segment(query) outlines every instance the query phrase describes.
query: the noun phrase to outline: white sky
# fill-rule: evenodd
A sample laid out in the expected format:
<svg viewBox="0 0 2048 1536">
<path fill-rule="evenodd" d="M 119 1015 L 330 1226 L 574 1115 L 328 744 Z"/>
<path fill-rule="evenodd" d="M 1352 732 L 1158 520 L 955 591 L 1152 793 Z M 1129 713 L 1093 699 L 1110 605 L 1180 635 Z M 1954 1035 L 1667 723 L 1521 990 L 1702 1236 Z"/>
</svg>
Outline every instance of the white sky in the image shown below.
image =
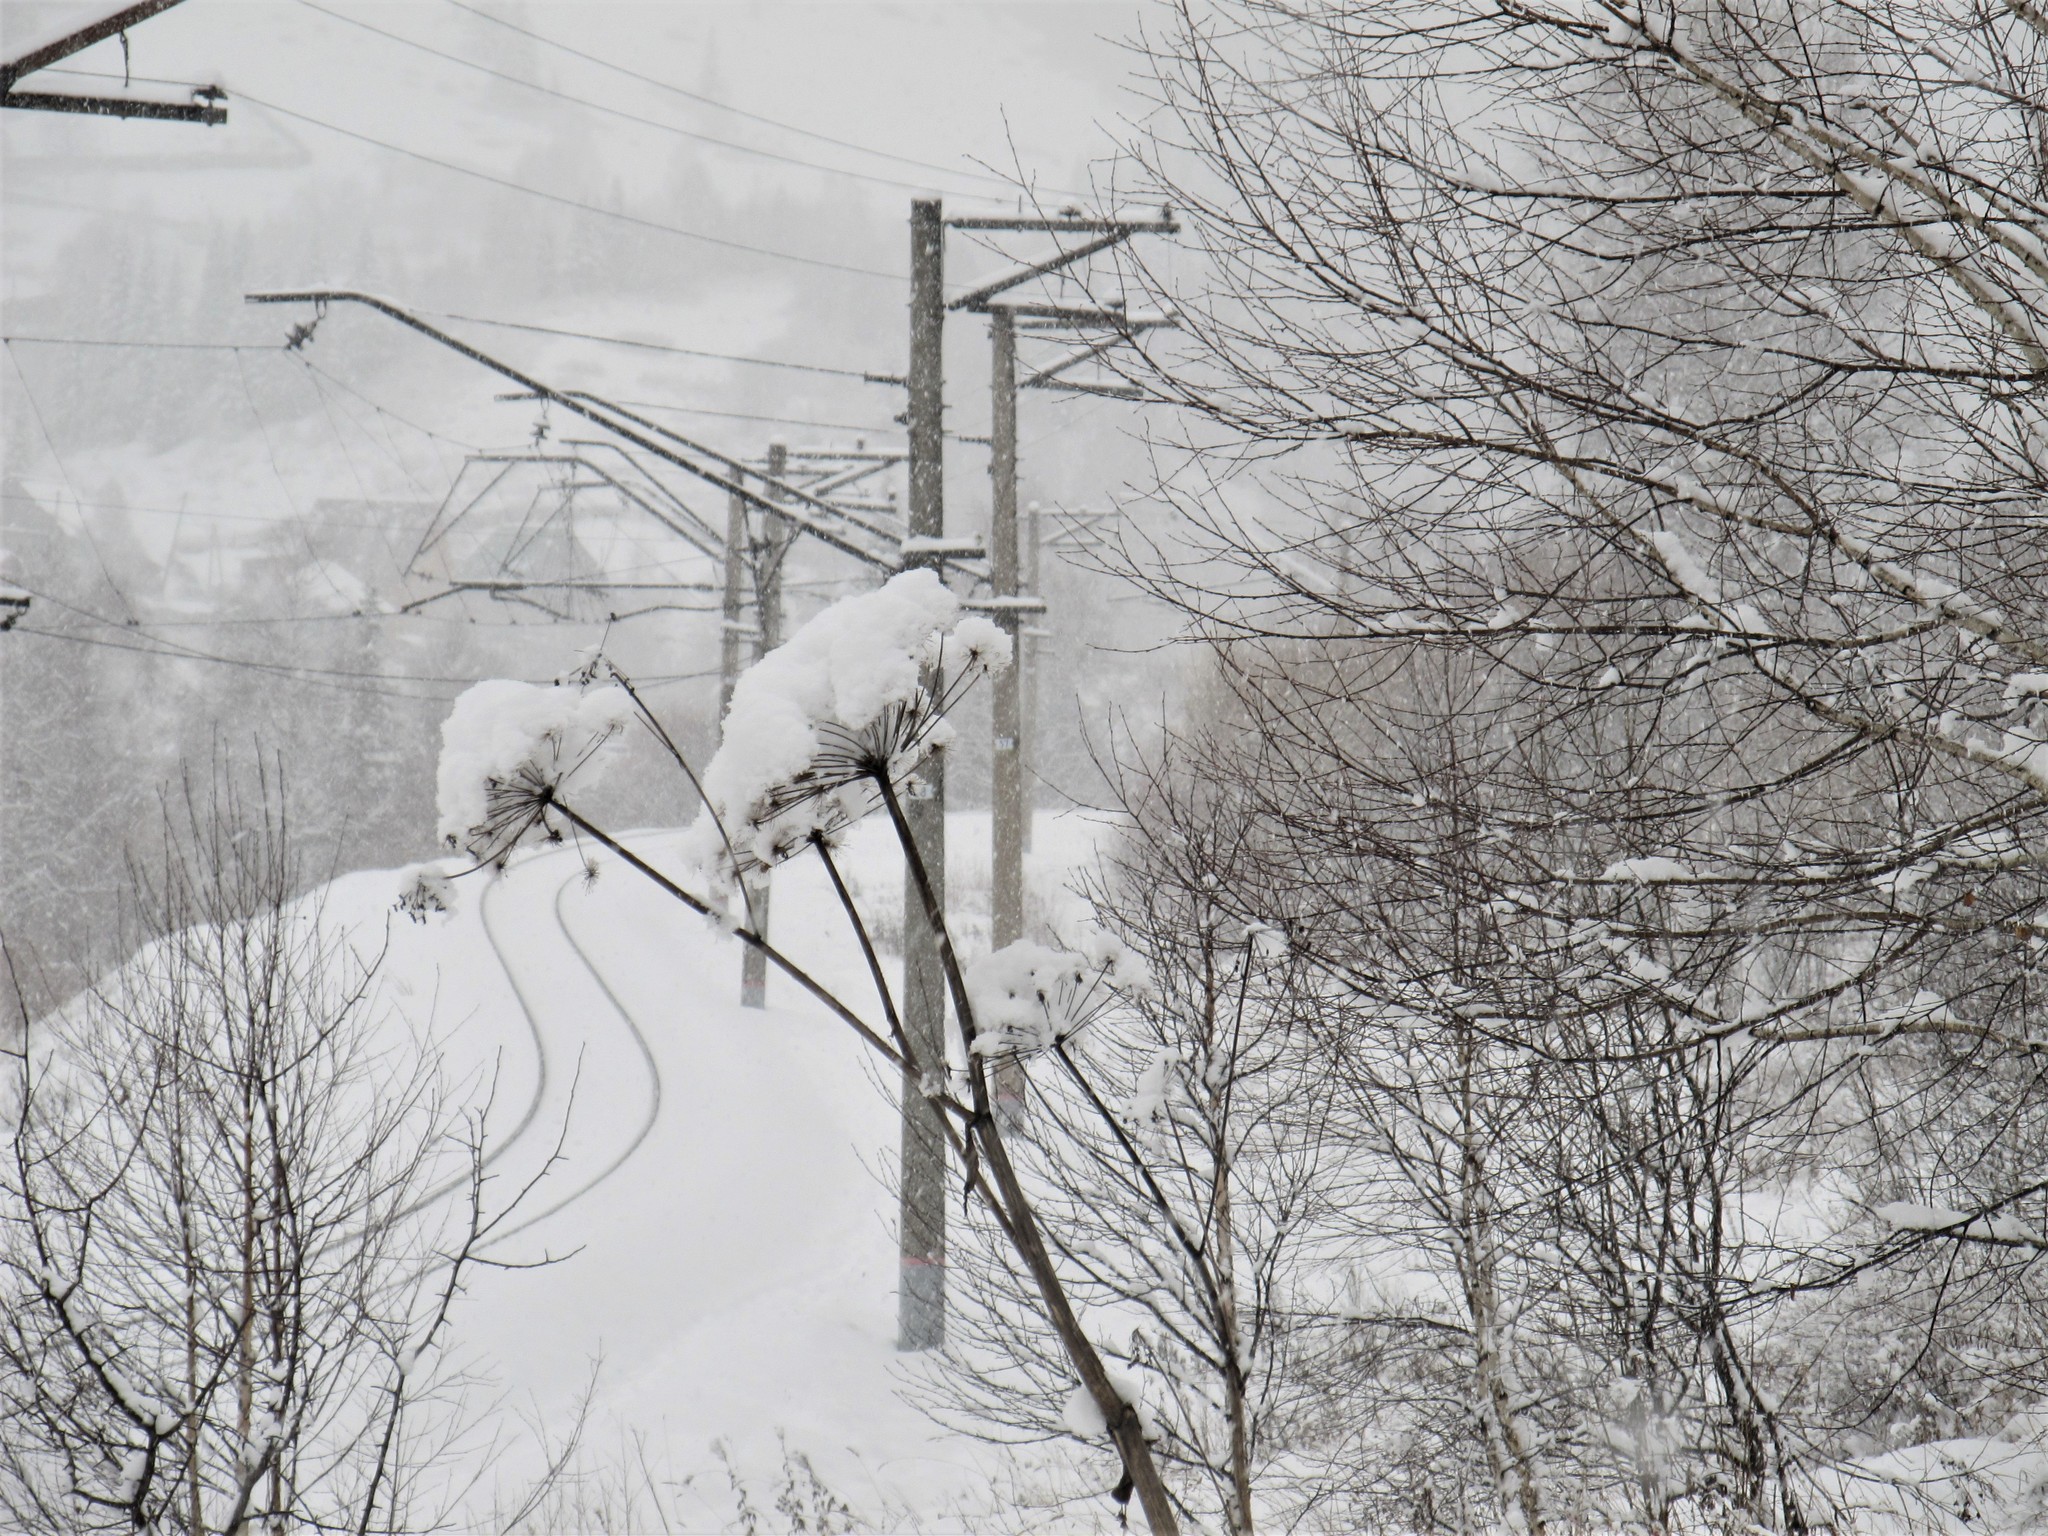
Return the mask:
<svg viewBox="0 0 2048 1536">
<path fill-rule="evenodd" d="M 1144 108 L 1129 47 L 1149 9 L 1135 0 L 1082 3 L 608 3 L 488 0 L 188 0 L 129 34 L 133 92 L 172 100 L 211 82 L 228 92 L 225 127 L 0 112 L 6 332 L 277 345 L 296 313 L 241 307 L 236 286 L 371 286 L 412 307 L 556 325 L 721 351 L 889 372 L 902 369 L 908 202 L 920 192 L 945 194 L 949 210 L 991 212 L 1016 205 L 984 168 L 1023 169 L 1053 208 L 1114 179 L 1115 143 Z M 767 434 L 805 433 L 769 416 L 888 429 L 894 392 L 846 379 L 712 365 L 469 327 L 465 334 L 556 384 L 706 411 L 697 428 L 753 452 Z M 35 344 L 12 349 L 77 480 L 120 479 L 132 500 L 162 499 L 165 476 L 244 502 L 278 500 L 268 464 L 227 476 L 203 419 L 180 435 L 178 467 L 131 469 L 116 444 L 88 450 L 109 412 L 161 408 L 162 378 L 205 378 L 205 356 L 170 360 L 186 373 L 141 372 L 149 358 Z M 479 421 L 501 383 L 370 316 L 338 316 L 323 327 L 317 357 L 385 405 L 457 436 L 498 438 L 503 424 Z M 1114 483 L 1129 409 L 1035 394 L 1025 410 L 1026 495 Z M 640 279 L 535 291 L 518 280 L 565 240 L 640 252 Z M 114 9 L 118 0 L 0 0 L 0 51 L 11 57 Z M 973 432 L 986 420 L 984 326 L 963 318 L 948 327 L 949 422 Z M 30 89 L 119 93 L 122 52 L 112 39 L 23 82 Z M 158 316 L 120 292 L 159 265 L 176 294 L 203 292 L 204 312 Z M 396 290 L 379 282 L 372 248 L 458 253 Z M 53 481 L 44 433 L 12 423 L 13 472 Z M 949 242 L 949 279 L 964 283 L 1009 263 L 957 235 Z M 297 452 L 282 456 L 301 497 L 333 493 L 331 467 Z M 292 409 L 269 361 L 248 364 L 264 411 Z M 960 513 L 985 498 L 981 461 L 959 454 Z M 559 199 L 608 207 L 671 232 L 563 208 Z M 676 229 L 809 259 L 793 262 L 671 233 Z M 109 213 L 134 248 L 101 252 Z M 236 251 L 233 272 L 202 270 L 226 240 Z M 662 84 L 630 79 L 549 43 L 627 68 Z M 248 421 L 229 413 L 220 432 L 247 439 Z M 19 415 L 13 371 L 0 394 Z M 1057 435 L 1061 452 L 1029 452 Z"/>
<path fill-rule="evenodd" d="M 979 167 L 1023 168 L 1047 187 L 1086 187 L 1090 167 L 1113 149 L 1108 123 L 1138 103 L 1122 89 L 1140 8 L 1132 3 L 563 3 L 547 0 L 484 7 L 546 38 L 789 126 L 947 168 L 950 176 L 841 148 L 680 98 L 521 37 L 443 0 L 189 0 L 130 33 L 130 65 L 137 76 L 225 87 L 231 119 L 225 129 L 8 112 L 4 122 L 9 286 L 49 281 L 36 261 L 62 208 L 116 208 L 197 222 L 259 218 L 284 177 L 374 175 L 396 208 L 415 190 L 445 187 L 452 173 L 313 125 L 310 118 L 496 176 L 544 185 L 521 164 L 567 137 L 590 142 L 581 169 L 598 186 L 550 183 L 543 189 L 587 201 L 616 179 L 627 210 L 688 227 L 690 211 L 644 203 L 648 170 L 689 147 L 725 188 L 762 196 L 830 198 L 837 215 L 807 249 L 817 256 L 900 237 L 909 188 L 855 179 L 849 170 L 964 197 L 990 188 Z M 336 19 L 336 15 L 620 111 L 834 169 L 823 172 L 704 144 L 519 88 Z M 114 5 L 0 0 L 0 45 L 10 57 Z M 119 74 L 122 50 L 112 39 L 66 61 L 61 69 Z M 118 82 L 48 71 L 24 83 L 32 89 L 118 91 Z M 843 227 L 849 198 L 872 229 Z M 178 86 L 137 86 L 179 100 Z M 717 232 L 746 240 L 745 221 Z M 378 218 L 374 201 L 348 216 Z"/>
</svg>

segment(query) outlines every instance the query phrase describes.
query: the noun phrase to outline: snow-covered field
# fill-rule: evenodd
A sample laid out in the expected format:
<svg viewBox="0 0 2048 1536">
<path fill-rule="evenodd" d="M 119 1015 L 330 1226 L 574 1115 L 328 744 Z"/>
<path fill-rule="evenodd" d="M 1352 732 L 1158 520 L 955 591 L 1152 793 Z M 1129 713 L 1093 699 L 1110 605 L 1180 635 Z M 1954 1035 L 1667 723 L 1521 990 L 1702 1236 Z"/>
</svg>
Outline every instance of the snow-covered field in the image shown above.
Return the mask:
<svg viewBox="0 0 2048 1536">
<path fill-rule="evenodd" d="M 714 1530 L 738 1520 L 736 1499 L 712 1444 L 721 1440 L 758 1505 L 771 1506 L 787 1443 L 869 1522 L 972 1523 L 997 1472 L 985 1448 L 939 1431 L 897 1395 L 910 1361 L 895 1352 L 896 1260 L 891 1172 L 898 1136 L 892 1095 L 854 1036 L 772 974 L 766 1011 L 739 1006 L 740 947 L 602 850 L 566 846 L 521 853 L 497 880 L 457 879 L 454 911 L 415 925 L 392 912 L 399 876 L 371 871 L 343 877 L 325 895 L 327 915 L 366 946 L 390 939 L 380 974 L 391 1026 L 437 1041 L 447 1079 L 476 1093 L 495 1074 L 490 1198 L 503 1202 L 561 1149 L 561 1156 L 490 1256 L 519 1263 L 560 1255 L 549 1267 L 483 1273 L 457 1315 L 454 1343 L 496 1381 L 507 1428 L 531 1419 L 561 1436 L 601 1360 L 586 1433 L 591 1463 L 648 1463 L 673 1489 L 668 1515 Z M 773 936 L 865 1011 L 873 991 L 821 872 L 800 859 L 775 874 Z M 844 861 L 873 909 L 900 909 L 901 870 L 884 824 L 858 827 Z M 1040 817 L 1035 884 L 1054 897 L 1101 824 L 1076 815 Z M 952 877 L 970 898 L 986 882 L 987 816 L 951 818 Z M 681 833 L 647 832 L 629 841 L 658 866 L 675 854 Z M 505 1459 L 507 1490 L 533 1471 L 525 1453 Z"/>
</svg>

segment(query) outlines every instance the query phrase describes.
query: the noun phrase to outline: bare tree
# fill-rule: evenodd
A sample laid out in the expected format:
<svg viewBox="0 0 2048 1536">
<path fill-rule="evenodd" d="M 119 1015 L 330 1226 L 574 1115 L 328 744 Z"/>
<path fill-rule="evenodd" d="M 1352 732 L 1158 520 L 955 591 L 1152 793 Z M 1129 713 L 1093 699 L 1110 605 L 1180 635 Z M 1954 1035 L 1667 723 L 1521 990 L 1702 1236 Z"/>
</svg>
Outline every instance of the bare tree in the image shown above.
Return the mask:
<svg viewBox="0 0 2048 1536">
<path fill-rule="evenodd" d="M 248 790 L 218 762 L 213 782 L 164 804 L 160 858 L 130 876 L 138 950 L 56 1016 L 29 1021 L 12 1072 L 0 1271 L 8 1296 L 0 1337 L 0 1507 L 14 1529 L 214 1532 L 409 1529 L 418 1493 L 400 1480 L 434 1458 L 460 1428 L 461 1373 L 441 1366 L 450 1313 L 495 1223 L 484 1215 L 481 1115 L 442 1102 L 432 1074 L 382 1035 L 372 997 L 377 955 L 358 955 L 298 890 L 279 781 L 261 770 Z"/>
<path fill-rule="evenodd" d="M 1361 1132 L 1438 1210 L 1465 1313 L 1501 1516 L 1535 1529 L 1589 1506 L 1665 1529 L 1682 1508 L 1726 1507 L 1771 1530 L 1811 1529 L 1831 1497 L 1809 1474 L 1889 1442 L 1910 1398 L 1961 1369 L 1965 1334 L 2006 1340 L 1975 1378 L 1972 1425 L 1995 1424 L 2040 1356 L 2027 1326 L 2048 1229 L 2039 956 L 2048 802 L 2048 540 L 2038 513 L 2047 485 L 2048 22 L 2031 5 L 1483 4 L 1456 0 L 1300 9 L 1252 1 L 1184 10 L 1155 53 L 1169 124 L 1141 152 L 1203 240 L 1213 281 L 1164 294 L 1185 320 L 1131 375 L 1183 409 L 1185 457 L 1162 480 L 1189 536 L 1133 555 L 1134 574 L 1228 648 L 1245 741 L 1205 767 L 1251 799 L 1270 861 L 1258 906 L 1332 982 L 1328 1037 L 1357 1079 Z M 1842 1339 L 1877 1315 L 1932 1342 L 1843 1390 Z"/>
<path fill-rule="evenodd" d="M 1344 1145 L 1330 1130 L 1323 1058 L 1305 1030 L 1313 1018 L 1301 971 L 1279 929 L 1245 919 L 1236 848 L 1248 830 L 1231 798 L 1182 771 L 1173 750 L 1116 765 L 1119 806 L 1131 818 L 1088 883 L 1099 933 L 1078 942 L 1127 946 L 1147 982 L 1105 990 L 1078 955 L 1043 951 L 1031 985 L 1010 987 L 1017 1004 L 999 1058 L 1015 1062 L 1027 1104 L 1012 1141 L 1079 1301 L 1101 1322 L 1104 1347 L 1145 1409 L 1175 1496 L 1196 1526 L 1249 1534 L 1262 1523 L 1293 1524 L 1327 1498 L 1333 1467 L 1351 1462 L 1348 1391 L 1324 1365 L 1343 1349 L 1353 1323 L 1323 1282 Z M 956 1260 L 959 1342 L 924 1402 L 942 1420 L 985 1437 L 1101 1443 L 1093 1413 L 1070 1394 L 1056 1340 L 1032 1315 L 1025 1277 L 986 1228 Z"/>
</svg>

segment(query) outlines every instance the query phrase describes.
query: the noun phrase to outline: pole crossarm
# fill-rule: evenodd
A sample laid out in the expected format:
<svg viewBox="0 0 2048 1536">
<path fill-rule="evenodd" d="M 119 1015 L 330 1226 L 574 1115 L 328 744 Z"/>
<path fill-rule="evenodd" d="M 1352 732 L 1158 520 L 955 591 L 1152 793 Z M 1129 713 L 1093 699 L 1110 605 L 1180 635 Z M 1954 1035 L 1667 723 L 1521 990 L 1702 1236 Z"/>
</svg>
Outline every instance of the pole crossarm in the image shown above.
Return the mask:
<svg viewBox="0 0 2048 1536">
<path fill-rule="evenodd" d="M 807 487 L 816 495 L 825 496 L 830 495 L 893 466 L 882 462 L 870 462 L 853 465 L 843 470 L 824 475 Z M 841 498 L 834 503 L 860 509 L 860 503 L 850 498 Z M 900 508 L 891 503 L 882 508 L 900 516 Z"/>
<path fill-rule="evenodd" d="M 952 539 L 912 537 L 903 542 L 901 553 L 901 569 L 909 569 L 925 566 L 937 568 L 950 564 L 967 568 L 970 573 L 986 579 L 986 570 L 974 571 L 972 563 L 986 560 L 988 552 L 979 538 Z"/>
<path fill-rule="evenodd" d="M 1022 379 L 1019 384 L 1020 388 L 1044 387 L 1076 366 L 1094 360 L 1122 343 L 1124 337 L 1120 334 L 1113 334 L 1098 341 L 1087 344 L 1046 365 Z"/>
<path fill-rule="evenodd" d="M 1152 313 L 1128 314 L 1119 303 L 1103 305 L 1075 305 L 1035 302 L 1021 302 L 989 308 L 1001 308 L 1016 321 L 1026 322 L 1022 329 L 1041 330 L 1071 327 L 1110 329 L 1122 334 L 1175 323 L 1172 317 Z"/>
<path fill-rule="evenodd" d="M 949 302 L 947 308 L 952 311 L 984 312 L 998 295 L 1032 280 L 1061 270 L 1085 258 L 1116 246 L 1130 238 L 1131 230 L 1116 230 L 1037 262 L 1022 265 Z"/>
<path fill-rule="evenodd" d="M 790 448 L 788 458 L 794 462 L 834 463 L 838 462 L 871 464 L 878 468 L 903 463 L 908 459 L 907 451 L 902 449 L 870 449 L 866 448 L 840 449 L 826 447 L 808 448 Z"/>
<path fill-rule="evenodd" d="M 1023 595 L 969 598 L 961 600 L 960 607 L 966 611 L 1003 616 L 1042 614 L 1048 611 L 1048 605 L 1042 597 Z"/>
<path fill-rule="evenodd" d="M 770 489 L 786 492 L 799 506 L 774 501 L 745 483 L 746 477 L 767 480 L 757 472 L 744 470 L 737 459 L 690 440 L 588 392 L 557 389 L 440 330 L 385 299 L 355 291 L 322 289 L 245 295 L 245 302 L 256 304 L 311 303 L 322 307 L 331 303 L 354 303 L 373 309 L 519 385 L 537 397 L 556 404 L 700 480 L 720 488 L 765 511 L 791 518 L 821 541 L 878 569 L 892 571 L 899 567 L 895 548 L 873 549 L 812 514 L 811 508 L 862 528 L 889 545 L 896 542 L 893 535 L 796 488 L 769 481 Z M 698 461 L 657 439 L 664 439 L 731 470 L 728 474 Z"/>
<path fill-rule="evenodd" d="M 205 101 L 178 103 L 42 92 L 22 92 L 14 89 L 20 80 L 107 38 L 115 36 L 182 2 L 178 0 L 143 0 L 16 59 L 0 65 L 0 107 L 107 116 L 189 121 L 212 125 L 226 122 L 226 110 L 214 104 L 224 95 L 217 87 L 207 87 L 195 93 Z"/>
<path fill-rule="evenodd" d="M 84 96 L 36 91 L 8 91 L 0 99 L 0 107 L 113 117 L 185 121 L 217 126 L 227 121 L 226 109 L 209 104 L 165 102 L 111 97 Z"/>
<path fill-rule="evenodd" d="M 1075 213 L 1046 217 L 962 217 L 945 220 L 946 229 L 984 231 L 1092 234 L 1094 238 L 1034 263 L 1026 263 L 948 302 L 948 311 L 984 312 L 999 294 L 1035 279 L 1059 271 L 1083 259 L 1126 242 L 1135 235 L 1149 233 L 1174 234 L 1180 231 L 1170 209 L 1162 209 L 1159 218 L 1138 220 L 1088 217 Z"/>
<path fill-rule="evenodd" d="M 1020 380 L 1017 387 L 1044 389 L 1130 400 L 1144 400 L 1144 391 L 1135 385 L 1111 380 L 1079 381 L 1064 377 L 1072 368 L 1104 356 L 1142 331 L 1175 326 L 1179 317 L 1169 312 L 1127 313 L 1111 306 L 1098 309 L 1049 305 L 1003 305 L 990 307 L 1015 318 L 1021 314 L 1031 317 L 1019 328 L 1045 337 L 1073 329 L 1108 328 L 1108 334 L 1083 344 Z"/>
<path fill-rule="evenodd" d="M 820 461 L 786 467 L 782 477 L 805 476 L 801 486 L 813 496 L 831 499 L 831 504 L 844 510 L 882 512 L 900 516 L 901 508 L 894 500 L 856 498 L 837 496 L 837 492 L 904 461 L 900 457 L 894 460 L 871 459 L 835 469 Z M 761 461 L 749 461 L 758 466 Z"/>
<path fill-rule="evenodd" d="M 720 586 L 710 582 L 667 582 L 584 579 L 464 578 L 450 578 L 448 586 L 455 590 L 503 591 L 534 590 L 611 591 L 665 591 L 716 592 Z"/>
</svg>

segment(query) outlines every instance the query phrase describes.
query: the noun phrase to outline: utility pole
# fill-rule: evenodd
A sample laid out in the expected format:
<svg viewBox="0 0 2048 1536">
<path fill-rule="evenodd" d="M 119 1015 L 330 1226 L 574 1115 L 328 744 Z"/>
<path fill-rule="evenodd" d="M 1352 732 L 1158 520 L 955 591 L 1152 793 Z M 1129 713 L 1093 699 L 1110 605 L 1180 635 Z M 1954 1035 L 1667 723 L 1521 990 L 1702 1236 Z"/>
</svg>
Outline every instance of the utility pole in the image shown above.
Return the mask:
<svg viewBox="0 0 2048 1536">
<path fill-rule="evenodd" d="M 1086 218 L 1077 212 L 1038 218 L 945 218 L 939 199 L 918 199 L 911 209 L 911 287 L 907 409 L 909 502 L 904 564 L 940 566 L 959 554 L 945 540 L 943 489 L 943 326 L 948 310 L 988 312 L 997 296 L 1146 232 L 1178 232 L 1169 210 L 1152 219 Z M 899 1209 L 899 1350 L 936 1348 L 944 1342 L 946 1147 L 939 1116 L 907 1073 L 903 1088 Z M 903 1023 L 911 1048 L 928 1072 L 944 1072 L 946 997 L 937 940 L 917 894 L 905 879 Z M 948 303 L 944 295 L 944 238 L 948 228 L 1082 235 L 1084 240 L 977 287 Z M 945 898 L 945 801 L 943 764 L 933 759 L 921 771 L 922 785 L 906 805 L 906 819 L 942 912 Z M 1007 559 L 1007 584 L 987 606 L 1014 623 L 1020 605 L 1039 606 L 1016 593 L 1014 407 L 1006 449 L 990 442 L 1010 467 L 997 483 L 1009 486 L 1008 553 L 992 552 L 992 560 Z M 1022 790 L 1014 744 L 1007 755 L 1013 790 Z M 1012 679 L 1009 706 L 1015 739 L 1016 696 Z M 1033 312 L 1031 318 L 1066 318 L 1067 311 Z M 1012 888 L 1021 891 L 1020 850 L 1011 856 L 1019 875 Z M 1021 898 L 1017 894 L 1015 925 L 1021 929 Z"/>
<path fill-rule="evenodd" d="M 795 533 L 792 523 L 777 512 L 763 512 L 760 538 L 751 545 L 756 603 L 756 622 L 752 657 L 757 661 L 781 644 L 783 636 L 782 567 Z M 766 955 L 757 946 L 747 945 L 742 952 L 741 1006 L 758 1009 L 766 1006 Z M 747 902 L 754 930 L 763 940 L 770 938 L 771 876 L 764 868 L 745 877 L 748 888 Z M 780 499 L 781 492 L 772 488 L 785 480 L 788 472 L 788 445 L 777 441 L 769 445 L 766 468 L 771 498 Z"/>
<path fill-rule="evenodd" d="M 990 600 L 973 605 L 989 611 L 1012 639 L 1013 665 L 996 680 L 992 714 L 992 943 L 999 948 L 1023 937 L 1023 855 L 1028 846 L 1031 812 L 1025 787 L 1023 700 L 1027 619 L 1046 610 L 1042 596 L 1020 591 L 1017 433 L 1019 388 L 1041 388 L 1133 399 L 1139 392 L 1124 383 L 1076 380 L 1068 376 L 1073 367 L 1096 359 L 1139 332 L 1175 323 L 1171 315 L 1130 315 L 1118 303 L 1096 306 L 1001 301 L 1001 293 L 1141 232 L 1173 230 L 1171 215 L 1165 212 L 1157 223 L 1069 220 L 1098 225 L 1094 237 L 1077 248 L 1027 266 L 955 300 L 952 307 L 976 309 L 989 315 L 991 342 L 991 449 Z M 1018 335 L 1021 327 L 1038 334 L 1078 332 L 1068 353 L 1019 380 Z M 1022 1069 L 1012 1061 L 997 1069 L 997 1102 L 1013 1117 L 1022 1110 Z M 1044 229 L 1046 220 L 974 220 L 971 227 Z M 1031 547 L 1035 588 L 1037 515 L 1033 507 Z"/>
<path fill-rule="evenodd" d="M 745 622 L 745 568 L 748 538 L 747 503 L 738 492 L 728 493 L 722 579 L 719 718 L 721 725 L 730 706 L 741 665 L 741 647 L 751 628 Z M 741 474 L 737 464 L 730 469 L 735 479 Z"/>
<path fill-rule="evenodd" d="M 1014 602 L 1019 592 L 1016 335 L 1014 318 L 1006 309 L 991 312 L 991 478 L 990 571 L 998 624 L 1010 635 L 1015 658 L 1019 639 L 1019 614 Z M 992 779 L 992 946 L 999 949 L 1023 937 L 1022 870 L 1024 808 L 1020 749 L 1021 715 L 1018 667 L 1014 663 L 994 681 Z"/>
<path fill-rule="evenodd" d="M 1021 746 L 1020 693 L 1021 639 L 1018 607 L 1017 428 L 1016 332 L 1012 315 L 999 308 L 991 313 L 991 481 L 990 568 L 996 620 L 1012 640 L 1013 665 L 995 676 L 992 706 L 992 947 L 999 949 L 1023 937 L 1022 862 L 1029 809 L 1025 801 Z M 1025 1084 L 1022 1064 L 1013 1056 L 999 1059 L 993 1072 L 996 1116 L 1007 1126 L 1021 1122 Z"/>
<path fill-rule="evenodd" d="M 946 1144 L 940 1114 L 924 1094 L 924 1085 L 906 1073 L 902 1084 L 899 1210 L 899 1351 L 925 1351 L 943 1345 L 945 1312 Z M 943 420 L 944 224 L 940 200 L 914 200 L 911 215 L 911 284 L 908 371 L 908 534 L 911 540 L 943 541 Z M 927 1074 L 944 1075 L 946 998 L 938 941 L 914 883 L 905 873 L 903 1014 L 907 1041 Z M 919 771 L 925 788 L 908 799 L 905 811 L 914 843 L 929 873 L 941 911 L 944 907 L 946 863 L 944 765 L 933 758 Z M 918 559 L 913 543 L 904 564 Z"/>
<path fill-rule="evenodd" d="M 1035 796 L 1028 782 L 1035 776 L 1040 730 L 1039 705 L 1039 642 L 1050 635 L 1042 626 L 1025 625 L 1019 628 L 1013 666 L 1020 672 L 1023 694 L 1019 725 L 1017 754 L 1020 775 L 1025 781 L 1022 847 L 1025 854 L 1032 852 L 1035 820 Z M 1022 529 L 1025 589 L 1035 595 L 1042 595 L 1040 563 L 1041 516 L 1039 504 L 1033 500 L 1025 510 Z"/>
</svg>

